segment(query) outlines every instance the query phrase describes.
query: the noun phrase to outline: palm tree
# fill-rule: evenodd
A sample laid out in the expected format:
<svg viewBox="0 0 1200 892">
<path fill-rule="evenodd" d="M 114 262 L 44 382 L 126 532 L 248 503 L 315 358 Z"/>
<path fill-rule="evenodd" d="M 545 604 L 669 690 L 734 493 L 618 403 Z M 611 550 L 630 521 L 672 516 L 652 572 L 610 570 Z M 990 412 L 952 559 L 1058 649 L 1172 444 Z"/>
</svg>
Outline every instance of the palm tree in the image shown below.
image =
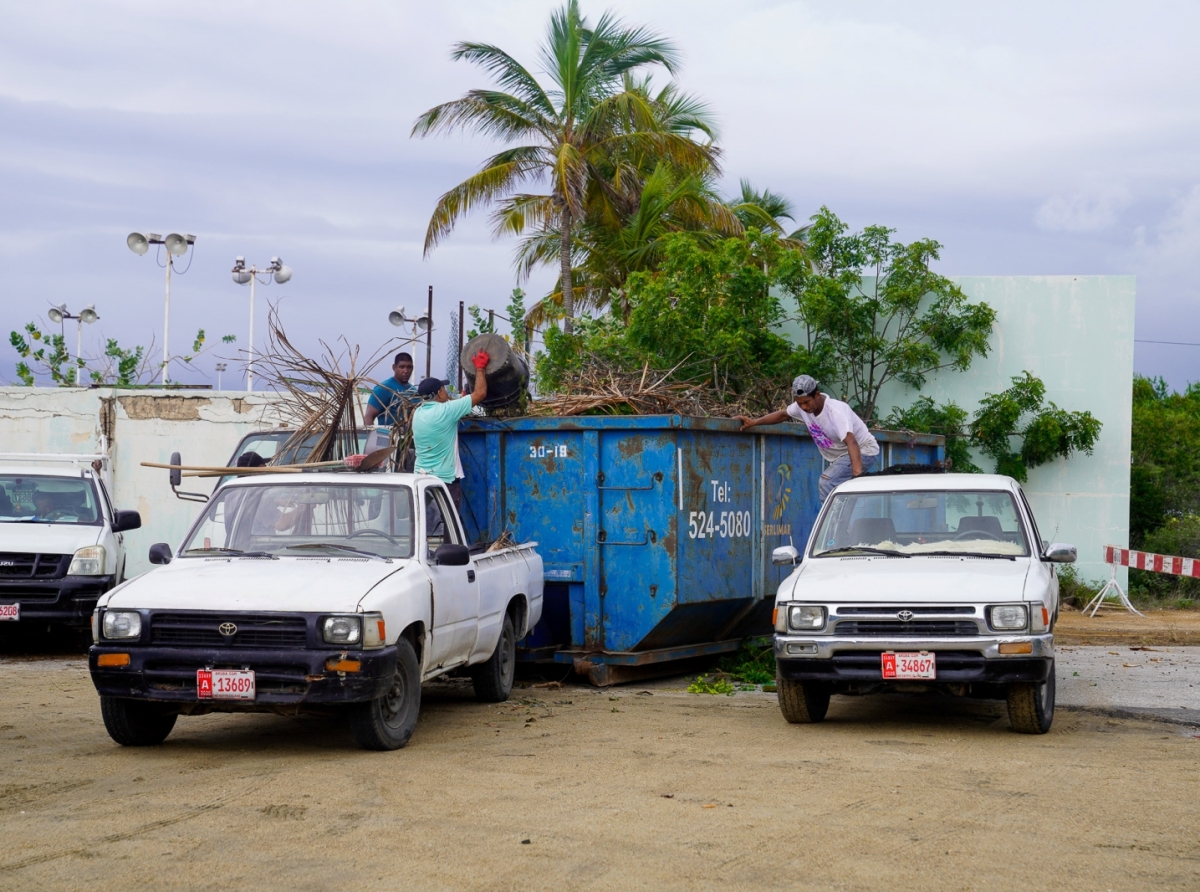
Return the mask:
<svg viewBox="0 0 1200 892">
<path fill-rule="evenodd" d="M 478 172 L 441 196 L 431 218 L 425 240 L 425 254 L 450 232 L 458 219 L 478 205 L 505 202 L 495 220 L 496 233 L 557 230 L 564 326 L 570 333 L 575 306 L 571 264 L 575 226 L 583 219 L 590 187 L 612 157 L 625 153 L 643 153 L 669 159 L 683 166 L 713 165 L 715 148 L 660 124 L 642 92 L 626 89 L 625 75 L 647 66 L 660 65 L 673 75 L 680 61 L 673 45 L 643 28 L 628 28 L 608 12 L 592 27 L 580 14 L 577 0 L 570 0 L 552 15 L 540 58 L 549 82 L 546 87 L 508 53 L 493 45 L 466 42 L 456 45 L 451 57 L 480 65 L 497 82 L 499 89 L 470 90 L 462 98 L 433 107 L 416 119 L 412 136 L 468 129 L 506 141 L 523 142 L 487 158 Z M 549 180 L 550 194 L 525 194 L 519 190 L 528 183 Z"/>
</svg>

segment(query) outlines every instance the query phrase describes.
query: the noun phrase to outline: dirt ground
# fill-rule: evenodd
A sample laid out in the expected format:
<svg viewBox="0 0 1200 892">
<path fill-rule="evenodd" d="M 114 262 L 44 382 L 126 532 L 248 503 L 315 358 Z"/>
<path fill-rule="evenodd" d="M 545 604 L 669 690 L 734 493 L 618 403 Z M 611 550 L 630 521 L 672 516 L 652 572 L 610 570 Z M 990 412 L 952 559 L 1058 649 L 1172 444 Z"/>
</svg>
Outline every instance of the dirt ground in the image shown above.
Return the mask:
<svg viewBox="0 0 1200 892">
<path fill-rule="evenodd" d="M 1148 646 L 1161 645 L 1200 645 L 1200 610 L 1143 610 L 1144 616 L 1138 616 L 1123 609 L 1104 608 L 1094 617 L 1063 607 L 1054 631 L 1056 644 L 1073 645 L 1127 644 Z"/>
<path fill-rule="evenodd" d="M 1014 735 L 1000 704 L 916 696 L 835 700 L 826 724 L 787 726 L 770 694 L 689 695 L 680 681 L 611 689 L 522 689 L 507 705 L 479 705 L 460 681 L 426 685 L 420 725 L 408 749 L 382 754 L 359 751 L 343 728 L 327 720 L 248 715 L 182 718 L 165 746 L 124 750 L 108 740 L 83 658 L 7 659 L 0 662 L 0 889 L 100 889 L 704 889 L 1127 889 L 1200 887 L 1195 791 L 1200 788 L 1200 738 L 1196 728 L 1060 710 L 1048 736 Z"/>
</svg>

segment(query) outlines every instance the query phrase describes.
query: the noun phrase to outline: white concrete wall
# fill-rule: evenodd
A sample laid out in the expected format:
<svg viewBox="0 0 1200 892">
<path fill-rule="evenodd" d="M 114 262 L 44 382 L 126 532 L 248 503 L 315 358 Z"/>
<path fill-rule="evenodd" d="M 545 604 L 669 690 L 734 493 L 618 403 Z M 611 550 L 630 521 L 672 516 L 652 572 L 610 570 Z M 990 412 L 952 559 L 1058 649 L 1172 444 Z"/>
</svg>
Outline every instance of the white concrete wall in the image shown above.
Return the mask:
<svg viewBox="0 0 1200 892">
<path fill-rule="evenodd" d="M 877 413 L 885 418 L 896 406 L 908 406 L 923 394 L 940 403 L 951 399 L 972 414 L 985 394 L 1008 389 L 1012 378 L 1028 370 L 1046 384 L 1046 399 L 1070 411 L 1088 410 L 1104 424 L 1093 456 L 1079 454 L 1032 469 L 1024 487 L 1045 538 L 1075 544 L 1079 551 L 1078 571 L 1084 579 L 1107 579 L 1111 568 L 1102 562 L 1102 547 L 1107 544 L 1128 546 L 1135 280 L 1132 276 L 1062 276 L 1030 277 L 954 277 L 970 299 L 986 302 L 998 312 L 988 357 L 976 360 L 968 371 L 935 373 L 919 393 L 901 385 L 884 388 Z M 994 462 L 978 455 L 975 462 L 986 471 L 994 470 Z M 1121 568 L 1117 577 L 1125 585 L 1128 572 Z"/>
<path fill-rule="evenodd" d="M 177 499 L 170 489 L 167 470 L 141 468 L 141 461 L 168 463 L 171 453 L 178 450 L 186 464 L 223 466 L 244 434 L 279 426 L 272 406 L 278 399 L 270 394 L 249 394 L 233 392 L 0 387 L 0 453 L 101 453 L 107 444 L 112 463 L 113 500 L 115 508 L 138 510 L 142 516 L 142 529 L 125 534 L 128 577 L 149 569 L 147 554 L 150 543 L 168 542 L 174 551 L 202 505 Z M 206 493 L 213 490 L 215 480 L 186 478 L 181 489 Z"/>
</svg>

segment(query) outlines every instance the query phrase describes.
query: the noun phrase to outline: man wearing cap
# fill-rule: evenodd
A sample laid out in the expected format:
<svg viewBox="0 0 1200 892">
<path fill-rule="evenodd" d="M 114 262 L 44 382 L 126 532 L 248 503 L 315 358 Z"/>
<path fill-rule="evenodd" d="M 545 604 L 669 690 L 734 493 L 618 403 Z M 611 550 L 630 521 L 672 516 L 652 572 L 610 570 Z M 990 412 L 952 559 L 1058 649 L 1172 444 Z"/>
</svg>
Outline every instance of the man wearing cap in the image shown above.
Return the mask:
<svg viewBox="0 0 1200 892">
<path fill-rule="evenodd" d="M 451 400 L 445 386 L 447 382 L 434 378 L 427 378 L 417 387 L 417 393 L 422 402 L 413 415 L 412 430 L 416 453 L 415 472 L 435 475 L 447 485 L 456 508 L 461 508 L 462 492 L 459 480 L 464 476 L 458 453 L 458 422 L 487 397 L 487 384 L 485 371 L 489 358 L 487 353 L 479 350 L 471 360 L 476 370 L 474 388 L 470 395 Z"/>
<path fill-rule="evenodd" d="M 412 356 L 406 352 L 397 353 L 392 366 L 393 376 L 382 382 L 374 388 L 364 413 L 364 421 L 367 426 L 377 424 L 389 427 L 401 418 L 401 404 L 403 400 L 412 398 L 415 394 L 415 388 L 410 382 L 414 366 Z"/>
<path fill-rule="evenodd" d="M 828 396 L 820 392 L 817 382 L 810 375 L 800 375 L 792 382 L 795 401 L 782 410 L 754 419 L 743 416 L 735 416 L 742 424 L 743 431 L 759 425 L 781 423 L 790 418 L 804 422 L 817 448 L 828 464 L 819 481 L 819 496 L 823 502 L 836 486 L 871 469 L 879 453 L 879 445 L 864 423 L 847 403 Z"/>
</svg>

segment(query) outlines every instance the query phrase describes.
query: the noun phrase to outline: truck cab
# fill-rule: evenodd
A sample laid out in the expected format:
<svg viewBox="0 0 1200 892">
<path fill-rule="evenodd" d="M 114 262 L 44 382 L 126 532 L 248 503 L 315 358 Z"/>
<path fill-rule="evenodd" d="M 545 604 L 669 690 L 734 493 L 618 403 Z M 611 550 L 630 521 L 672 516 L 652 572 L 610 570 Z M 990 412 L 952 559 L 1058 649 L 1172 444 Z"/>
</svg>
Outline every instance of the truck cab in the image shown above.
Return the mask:
<svg viewBox="0 0 1200 892">
<path fill-rule="evenodd" d="M 822 721 L 832 695 L 856 695 L 895 691 L 938 690 L 956 695 L 1006 700 L 1012 729 L 1025 733 L 1046 733 L 1056 705 L 1053 632 L 1059 605 L 1057 564 L 1075 561 L 1074 546 L 1044 543 L 1028 502 L 1017 481 L 1001 475 L 929 474 L 863 476 L 841 485 L 826 499 L 803 554 L 788 546 L 775 550 L 775 563 L 799 565 L 779 586 L 774 612 L 779 704 L 786 720 L 797 723 Z"/>
<path fill-rule="evenodd" d="M 417 722 L 421 683 L 452 670 L 468 671 L 480 700 L 506 700 L 513 684 L 516 641 L 538 622 L 542 608 L 542 562 L 532 543 L 472 553 L 446 486 L 433 476 L 415 474 L 299 472 L 234 479 L 217 488 L 175 553 L 163 543 L 151 547 L 150 560 L 158 567 L 102 597 L 94 615 L 90 668 L 109 735 L 123 745 L 155 745 L 166 738 L 179 715 L 196 716 L 211 712 L 323 713 L 344 717 L 365 749 L 394 749 L 405 746 Z"/>
<path fill-rule="evenodd" d="M 114 509 L 105 480 L 109 457 L 101 455 L 0 455 L 0 621 L 15 624 L 61 625 L 86 631 L 97 600 L 123 578 L 125 563 L 124 532 L 141 527 L 139 512 Z"/>
</svg>

